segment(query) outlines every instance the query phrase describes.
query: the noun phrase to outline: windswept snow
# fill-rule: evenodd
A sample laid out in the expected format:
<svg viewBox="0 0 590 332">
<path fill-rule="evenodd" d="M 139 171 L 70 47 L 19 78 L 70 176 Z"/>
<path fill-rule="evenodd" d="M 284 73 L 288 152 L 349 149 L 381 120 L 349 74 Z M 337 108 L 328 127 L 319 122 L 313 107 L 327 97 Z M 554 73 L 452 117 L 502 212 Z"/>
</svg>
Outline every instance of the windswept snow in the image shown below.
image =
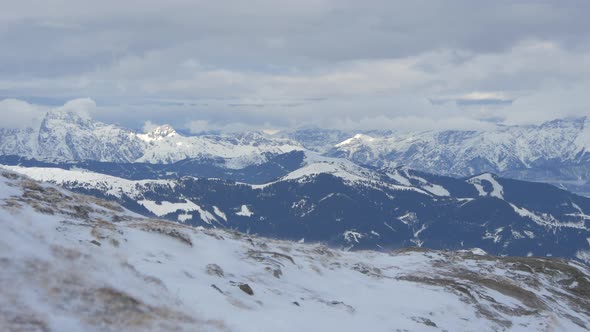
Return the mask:
<svg viewBox="0 0 590 332">
<path fill-rule="evenodd" d="M 338 251 L 321 246 L 274 240 L 220 230 L 194 228 L 179 224 L 138 217 L 111 203 L 71 193 L 56 187 L 29 184 L 28 179 L 10 176 L 0 183 L 0 193 L 17 188 L 10 197 L 0 200 L 0 330 L 15 331 L 308 331 L 324 330 L 347 331 L 392 331 L 391 327 L 409 331 L 445 330 L 450 331 L 584 331 L 590 324 L 588 291 L 590 271 L 580 264 L 555 259 L 494 257 L 479 253 L 405 249 L 387 253 Z M 586 252 L 579 252 L 580 258 L 588 257 Z M 86 217 L 75 211 L 86 211 Z"/>
</svg>

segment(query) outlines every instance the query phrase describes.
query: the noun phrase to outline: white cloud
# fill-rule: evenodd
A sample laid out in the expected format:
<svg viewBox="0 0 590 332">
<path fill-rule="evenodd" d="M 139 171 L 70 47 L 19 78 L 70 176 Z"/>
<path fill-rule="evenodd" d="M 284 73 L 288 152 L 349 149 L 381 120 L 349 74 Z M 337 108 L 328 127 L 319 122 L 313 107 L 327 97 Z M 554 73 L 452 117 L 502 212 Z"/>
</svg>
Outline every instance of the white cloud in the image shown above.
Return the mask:
<svg viewBox="0 0 590 332">
<path fill-rule="evenodd" d="M 51 110 L 60 111 L 73 112 L 83 116 L 90 117 L 95 115 L 98 109 L 95 101 L 89 98 L 80 98 L 66 101 L 63 106 L 51 107 L 30 103 L 26 101 L 17 99 L 6 99 L 0 100 L 0 128 L 29 128 L 39 126 L 46 113 Z"/>
<path fill-rule="evenodd" d="M 209 125 L 209 122 L 205 120 L 194 120 L 189 123 L 187 127 L 190 131 L 192 133 L 200 133 L 209 131 L 213 128 Z"/>
<path fill-rule="evenodd" d="M 90 117 L 90 116 L 97 111 L 97 107 L 96 103 L 93 99 L 89 98 L 76 98 L 78 99 L 69 100 L 62 106 L 55 108 L 55 110 L 61 111 L 78 113 L 79 115 L 84 116 Z"/>
<path fill-rule="evenodd" d="M 331 0 L 306 0 L 281 4 L 269 0 L 205 2 L 177 0 L 166 2 L 147 0 L 140 7 L 124 3 L 59 0 L 51 5 L 30 0 L 13 4 L 0 14 L 0 27 L 19 35 L 17 39 L 0 36 L 5 51 L 0 54 L 0 90 L 3 96 L 39 96 L 66 100 L 87 95 L 98 101 L 99 108 L 88 99 L 66 106 L 108 121 L 140 129 L 149 120 L 191 130 L 236 130 L 240 128 L 283 128 L 297 125 L 394 127 L 400 124 L 428 127 L 443 124 L 453 127 L 478 125 L 485 126 L 490 118 L 509 123 L 538 122 L 547 118 L 586 114 L 587 98 L 584 94 L 590 84 L 590 26 L 584 14 L 590 5 L 564 1 L 540 4 L 534 1 L 477 3 L 465 0 L 450 1 L 444 5 L 374 0 L 367 3 Z"/>
<path fill-rule="evenodd" d="M 153 122 L 148 120 L 147 122 L 146 120 L 142 128 L 142 129 L 144 133 L 148 133 L 161 126 L 160 124 L 153 123 Z"/>
<path fill-rule="evenodd" d="M 0 101 L 0 128 L 25 128 L 33 126 L 40 122 L 46 110 L 44 107 L 28 103 L 28 102 L 16 99 L 4 99 Z"/>
</svg>

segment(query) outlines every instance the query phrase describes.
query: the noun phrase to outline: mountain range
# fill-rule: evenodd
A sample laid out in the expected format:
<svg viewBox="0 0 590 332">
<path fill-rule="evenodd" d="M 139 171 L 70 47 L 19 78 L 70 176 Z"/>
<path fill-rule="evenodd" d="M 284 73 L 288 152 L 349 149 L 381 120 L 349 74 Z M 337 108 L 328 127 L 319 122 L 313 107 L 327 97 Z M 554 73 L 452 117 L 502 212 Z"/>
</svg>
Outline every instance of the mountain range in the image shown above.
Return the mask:
<svg viewBox="0 0 590 332">
<path fill-rule="evenodd" d="M 206 159 L 221 163 L 227 168 L 237 168 L 264 161 L 267 154 L 280 154 L 296 150 L 303 150 L 302 146 L 290 140 L 274 138 L 270 139 L 258 133 L 249 133 L 230 135 L 220 135 L 184 136 L 179 134 L 169 125 L 160 126 L 147 133 L 143 134 L 114 125 L 95 121 L 86 116 L 72 112 L 60 111 L 49 111 L 45 116 L 38 128 L 16 129 L 0 129 L 0 154 L 17 156 L 49 162 L 65 162 L 88 161 L 119 162 L 170 163 L 191 158 Z"/>
<path fill-rule="evenodd" d="M 131 180 L 86 170 L 42 167 L 4 166 L 8 170 L 23 174 L 37 180 L 57 184 L 74 191 L 115 201 L 132 211 L 147 216 L 164 218 L 186 224 L 211 228 L 225 228 L 279 239 L 320 243 L 339 248 L 385 250 L 414 246 L 437 249 L 458 250 L 475 247 L 497 255 L 522 256 L 550 256 L 572 258 L 590 264 L 590 198 L 576 195 L 551 185 L 501 178 L 489 173 L 463 179 L 429 174 L 405 168 L 368 169 L 346 160 L 325 158 L 321 160 L 305 160 L 304 165 L 274 181 L 262 184 L 250 184 L 226 179 L 185 176 L 162 179 Z"/>
<path fill-rule="evenodd" d="M 560 119 L 534 126 L 496 126 L 495 130 L 477 131 L 459 131 L 455 130 L 388 133 L 384 135 L 376 135 L 358 134 L 338 143 L 325 153 L 329 155 L 346 158 L 362 164 L 396 167 L 402 165 L 427 172 L 455 176 L 470 176 L 485 172 L 492 172 L 503 176 L 532 181 L 547 182 L 584 194 L 588 193 L 588 184 L 590 165 L 590 118 L 583 118 Z"/>
<path fill-rule="evenodd" d="M 310 128 L 280 132 L 273 135 L 255 132 L 186 136 L 180 134 L 168 125 L 158 127 L 147 133 L 139 133 L 114 125 L 102 123 L 77 113 L 61 111 L 49 111 L 37 128 L 17 129 L 0 129 L 0 157 L 17 157 L 55 163 L 89 161 L 123 163 L 169 164 L 187 160 L 194 164 L 212 165 L 225 169 L 239 169 L 265 163 L 275 156 L 295 151 L 312 152 L 331 157 L 346 158 L 358 164 L 379 167 L 406 167 L 431 173 L 459 177 L 471 176 L 486 172 L 523 180 L 550 183 L 584 195 L 590 192 L 590 120 L 585 117 L 554 120 L 537 126 L 497 126 L 490 130 L 445 130 L 416 132 L 400 131 L 373 131 L 353 132 Z"/>
<path fill-rule="evenodd" d="M 38 128 L 0 130 L 0 162 L 6 168 L 42 181 L 52 182 L 72 190 L 116 201 L 132 211 L 147 216 L 164 218 L 195 226 L 230 229 L 282 239 L 322 243 L 339 248 L 385 250 L 410 246 L 452 250 L 477 247 L 496 255 L 525 256 L 529 255 L 565 257 L 590 263 L 590 199 L 547 184 L 519 180 L 487 172 L 472 174 L 490 168 L 502 174 L 529 174 L 553 167 L 563 170 L 576 166 L 578 170 L 585 170 L 587 158 L 584 142 L 586 119 L 559 120 L 536 127 L 502 127 L 490 132 L 464 131 L 425 132 L 421 133 L 368 132 L 340 140 L 347 135 L 340 131 L 308 129 L 271 135 L 260 133 L 184 136 L 166 124 L 142 134 L 70 112 L 56 111 L 47 114 Z M 585 182 L 581 175 L 577 184 Z"/>
</svg>

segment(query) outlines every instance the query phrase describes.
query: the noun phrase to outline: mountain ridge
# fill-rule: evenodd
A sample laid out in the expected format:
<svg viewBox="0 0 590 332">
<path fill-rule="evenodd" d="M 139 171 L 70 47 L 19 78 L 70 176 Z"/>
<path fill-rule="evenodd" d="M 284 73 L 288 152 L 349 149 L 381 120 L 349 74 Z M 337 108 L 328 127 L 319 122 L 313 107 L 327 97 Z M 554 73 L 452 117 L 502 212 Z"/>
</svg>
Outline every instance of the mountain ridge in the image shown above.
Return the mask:
<svg viewBox="0 0 590 332">
<path fill-rule="evenodd" d="M 13 155 L 51 162 L 76 162 L 81 161 L 126 162 L 169 163 L 192 158 L 204 158 L 217 159 L 231 168 L 242 167 L 266 161 L 265 154 L 278 154 L 304 149 L 299 144 L 289 140 L 277 138 L 271 138 L 259 133 L 248 133 L 227 135 L 182 136 L 169 125 L 158 126 L 146 134 L 140 134 L 116 125 L 102 123 L 71 111 L 55 110 L 47 112 L 38 128 L 16 129 L 0 129 L 0 154 L 5 155 Z"/>
<path fill-rule="evenodd" d="M 177 177 L 155 180 L 129 180 L 86 171 L 55 168 L 28 168 L 20 166 L 3 166 L 6 169 L 27 175 L 37 180 L 52 182 L 75 191 L 115 201 L 136 213 L 164 218 L 182 223 L 210 228 L 227 228 L 282 239 L 318 242 L 341 248 L 379 250 L 409 246 L 456 250 L 469 246 L 478 247 L 494 254 L 516 256 L 534 255 L 573 258 L 590 263 L 590 200 L 547 184 L 527 182 L 502 178 L 488 173 L 464 179 L 458 179 L 414 171 L 406 168 L 375 170 L 366 169 L 347 161 L 314 161 L 268 183 L 255 185 L 216 178 Z"/>
</svg>

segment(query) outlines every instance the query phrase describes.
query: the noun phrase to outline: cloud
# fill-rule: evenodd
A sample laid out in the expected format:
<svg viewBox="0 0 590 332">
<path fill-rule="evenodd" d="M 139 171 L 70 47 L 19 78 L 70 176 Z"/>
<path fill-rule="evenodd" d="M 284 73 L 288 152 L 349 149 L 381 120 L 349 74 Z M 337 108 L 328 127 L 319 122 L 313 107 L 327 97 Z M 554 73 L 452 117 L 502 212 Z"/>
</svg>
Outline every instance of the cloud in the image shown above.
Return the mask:
<svg viewBox="0 0 590 332">
<path fill-rule="evenodd" d="M 91 117 L 97 110 L 97 106 L 93 99 L 87 98 L 80 98 L 67 101 L 62 106 L 52 107 L 30 103 L 26 101 L 17 99 L 6 99 L 0 100 L 0 117 L 3 121 L 0 121 L 0 128 L 33 128 L 39 126 L 45 115 L 49 110 L 58 111 L 73 112 L 82 116 Z"/>
<path fill-rule="evenodd" d="M 204 120 L 194 120 L 189 123 L 187 127 L 190 131 L 192 133 L 200 133 L 209 131 L 212 129 L 208 121 Z"/>
<path fill-rule="evenodd" d="M 407 126 L 428 128 L 443 123 L 450 127 L 479 125 L 486 126 L 491 119 L 505 123 L 531 123 L 554 117 L 586 114 L 588 102 L 584 94 L 590 85 L 590 23 L 584 14 L 590 10 L 590 2 L 571 1 L 541 2 L 531 0 L 476 2 L 468 0 L 453 0 L 442 3 L 421 0 L 409 2 L 382 0 L 363 2 L 344 0 L 304 0 L 278 4 L 270 0 L 204 2 L 181 0 L 165 1 L 145 0 L 140 7 L 126 2 L 56 0 L 50 5 L 42 1 L 24 0 L 6 6 L 0 16 L 0 42 L 4 48 L 0 55 L 0 95 L 30 101 L 51 98 L 62 101 L 88 95 L 95 104 L 86 99 L 67 106 L 105 121 L 141 129 L 146 122 L 167 123 L 189 130 L 236 130 L 240 128 L 284 128 L 309 125 L 350 128 L 372 126 L 394 128 Z"/>
<path fill-rule="evenodd" d="M 458 106 L 503 106 L 512 104 L 516 98 L 506 96 L 506 94 L 501 92 L 473 92 L 471 93 L 465 94 L 457 96 L 443 97 L 430 98 L 429 101 L 434 105 L 444 105 L 452 102 L 453 103 Z"/>
<path fill-rule="evenodd" d="M 142 129 L 144 133 L 148 133 L 156 129 L 156 128 L 162 126 L 159 124 L 153 123 L 153 122 L 148 120 L 147 122 L 146 120 L 142 128 Z"/>
<path fill-rule="evenodd" d="M 97 109 L 97 104 L 93 99 L 89 98 L 78 98 L 71 100 L 67 101 L 63 106 L 55 108 L 56 111 L 72 112 L 76 113 L 80 115 L 90 117 L 92 113 L 94 113 Z"/>
<path fill-rule="evenodd" d="M 41 106 L 28 103 L 28 102 L 16 99 L 4 99 L 0 101 L 0 124 L 0 128 L 25 128 L 30 127 L 39 122 L 43 116 L 46 109 Z"/>
</svg>

